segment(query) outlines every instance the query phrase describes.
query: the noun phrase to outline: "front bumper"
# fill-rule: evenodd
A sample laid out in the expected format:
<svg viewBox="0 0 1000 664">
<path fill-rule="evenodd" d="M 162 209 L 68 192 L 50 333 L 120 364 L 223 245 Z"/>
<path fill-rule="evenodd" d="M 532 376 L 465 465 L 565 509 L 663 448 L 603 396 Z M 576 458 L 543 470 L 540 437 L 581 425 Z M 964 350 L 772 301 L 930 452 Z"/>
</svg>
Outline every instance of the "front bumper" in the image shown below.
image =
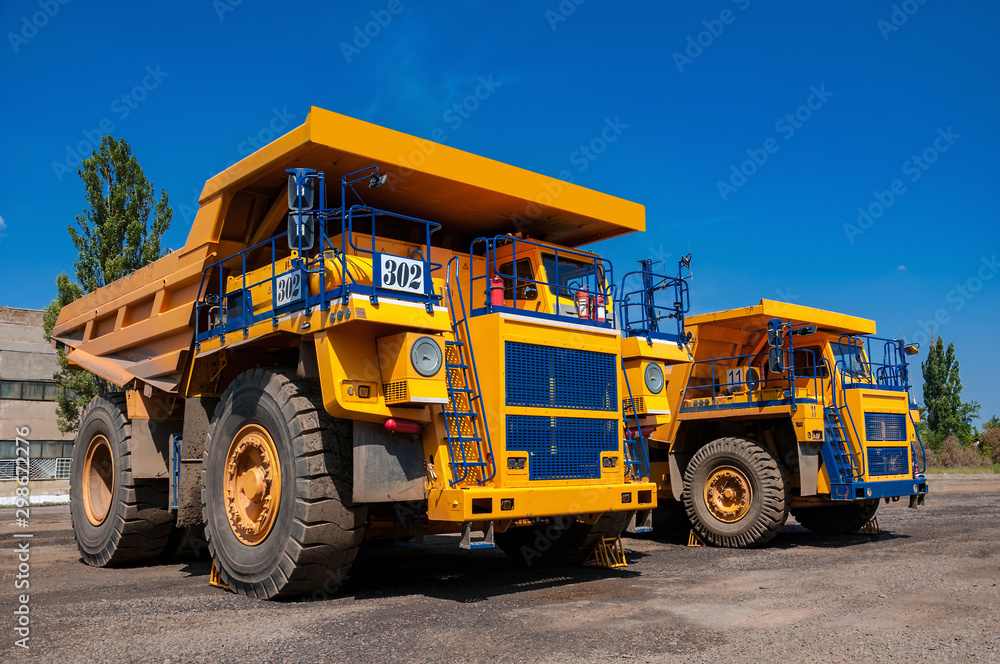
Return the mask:
<svg viewBox="0 0 1000 664">
<path fill-rule="evenodd" d="M 583 486 L 545 486 L 502 489 L 487 487 L 436 489 L 428 492 L 428 516 L 430 520 L 458 522 L 524 518 L 623 511 L 648 510 L 656 507 L 656 486 L 651 481 Z"/>
<path fill-rule="evenodd" d="M 835 501 L 843 501 L 864 500 L 889 497 L 920 496 L 928 493 L 928 486 L 926 478 L 912 479 L 860 482 L 856 482 L 849 484 L 835 484 L 831 486 L 831 499 Z"/>
</svg>

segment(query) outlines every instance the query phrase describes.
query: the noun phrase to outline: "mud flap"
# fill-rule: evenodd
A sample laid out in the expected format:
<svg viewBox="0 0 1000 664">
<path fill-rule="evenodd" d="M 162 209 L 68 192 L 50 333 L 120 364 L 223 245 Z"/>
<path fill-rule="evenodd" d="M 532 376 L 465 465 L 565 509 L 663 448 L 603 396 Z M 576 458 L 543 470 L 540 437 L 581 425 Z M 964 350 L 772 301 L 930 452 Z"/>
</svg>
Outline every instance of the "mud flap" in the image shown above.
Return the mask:
<svg viewBox="0 0 1000 664">
<path fill-rule="evenodd" d="M 909 503 L 908 507 L 912 509 L 922 509 L 924 506 L 926 494 L 920 493 L 922 494 L 911 495 L 909 498 Z"/>
</svg>

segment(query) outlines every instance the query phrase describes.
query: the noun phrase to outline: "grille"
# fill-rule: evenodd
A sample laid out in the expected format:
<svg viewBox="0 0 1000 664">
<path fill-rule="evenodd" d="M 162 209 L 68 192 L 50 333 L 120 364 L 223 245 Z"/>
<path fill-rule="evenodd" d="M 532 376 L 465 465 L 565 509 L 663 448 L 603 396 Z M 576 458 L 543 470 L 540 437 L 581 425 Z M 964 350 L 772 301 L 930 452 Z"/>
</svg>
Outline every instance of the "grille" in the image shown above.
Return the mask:
<svg viewBox="0 0 1000 664">
<path fill-rule="evenodd" d="M 646 409 L 644 397 L 640 397 L 635 399 L 634 400 L 636 409 L 640 415 L 646 413 Z M 632 407 L 633 399 L 623 399 L 622 403 L 623 413 L 628 414 L 633 414 Z"/>
<path fill-rule="evenodd" d="M 616 358 L 613 354 L 543 346 L 516 342 L 505 342 L 506 402 L 507 406 L 548 407 L 564 409 L 614 411 L 618 408 Z"/>
<path fill-rule="evenodd" d="M 906 429 L 905 416 L 901 414 L 869 413 L 865 413 L 866 438 L 870 441 L 906 441 Z"/>
<path fill-rule="evenodd" d="M 385 396 L 385 401 L 387 404 L 405 402 L 409 401 L 407 382 L 404 380 L 383 384 L 383 392 Z"/>
<path fill-rule="evenodd" d="M 596 479 L 600 477 L 600 453 L 605 452 L 614 452 L 619 449 L 618 420 L 563 417 L 550 417 L 506 415 L 506 448 L 508 452 L 515 451 L 527 452 L 529 456 L 529 480 L 544 480 Z"/>
<path fill-rule="evenodd" d="M 869 476 L 908 474 L 909 470 L 908 461 L 908 448 L 898 448 L 881 447 L 868 449 L 868 472 Z"/>
</svg>

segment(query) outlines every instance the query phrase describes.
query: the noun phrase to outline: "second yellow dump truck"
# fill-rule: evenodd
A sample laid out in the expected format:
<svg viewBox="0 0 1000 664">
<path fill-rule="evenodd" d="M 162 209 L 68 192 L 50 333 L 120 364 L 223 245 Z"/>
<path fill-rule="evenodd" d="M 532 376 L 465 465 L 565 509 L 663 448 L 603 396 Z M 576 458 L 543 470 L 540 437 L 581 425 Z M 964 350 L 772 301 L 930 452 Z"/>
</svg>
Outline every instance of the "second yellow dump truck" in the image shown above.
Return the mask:
<svg viewBox="0 0 1000 664">
<path fill-rule="evenodd" d="M 918 350 L 899 339 L 876 339 L 873 321 L 803 306 L 763 300 L 755 306 L 682 318 L 678 336 L 690 344 L 690 361 L 661 368 L 645 362 L 634 365 L 633 400 L 623 402 L 623 411 L 648 433 L 652 477 L 659 487 L 658 521 L 665 525 L 689 525 L 696 536 L 707 544 L 729 547 L 759 546 L 774 538 L 790 514 L 808 530 L 826 535 L 856 532 L 873 518 L 880 502 L 908 498 L 911 507 L 922 505 L 928 489 L 923 473 L 925 460 L 916 425 L 918 414 L 908 392 L 911 386 L 907 358 Z M 672 306 L 656 307 L 658 293 L 674 293 L 679 280 L 653 274 L 644 266 L 642 286 L 626 297 L 623 335 L 649 345 L 661 334 L 658 317 Z M 679 309 L 687 310 L 686 300 L 675 295 Z"/>
<path fill-rule="evenodd" d="M 62 308 L 53 337 L 72 363 L 121 386 L 120 392 L 95 398 L 83 415 L 72 464 L 70 513 L 83 561 L 99 567 L 150 558 L 162 551 L 177 528 L 202 527 L 222 581 L 241 594 L 270 598 L 337 589 L 365 538 L 417 539 L 428 533 L 459 533 L 466 549 L 495 545 L 527 564 L 581 563 L 602 536 L 617 536 L 631 522 L 640 530 L 657 499 L 641 432 L 631 431 L 620 402 L 630 389 L 621 361 L 637 351 L 614 325 L 612 266 L 579 246 L 645 228 L 643 206 L 316 108 L 304 123 L 207 182 L 198 213 L 185 247 Z M 687 350 L 671 341 L 653 352 L 661 363 L 686 360 Z"/>
</svg>

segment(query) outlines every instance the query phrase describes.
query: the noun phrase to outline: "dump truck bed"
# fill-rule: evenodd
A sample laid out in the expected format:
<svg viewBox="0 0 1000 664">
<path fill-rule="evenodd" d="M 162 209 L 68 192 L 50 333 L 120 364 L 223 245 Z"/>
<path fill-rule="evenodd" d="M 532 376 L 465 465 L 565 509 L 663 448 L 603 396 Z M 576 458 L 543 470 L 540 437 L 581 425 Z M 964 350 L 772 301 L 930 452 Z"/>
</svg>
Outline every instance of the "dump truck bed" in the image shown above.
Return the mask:
<svg viewBox="0 0 1000 664">
<path fill-rule="evenodd" d="M 314 107 L 304 123 L 209 180 L 201 193 L 199 211 L 183 248 L 62 308 L 54 330 L 54 344 L 67 348 L 70 362 L 122 386 L 137 380 L 169 392 L 178 392 L 194 336 L 193 306 L 198 297 L 202 274 L 206 266 L 274 236 L 283 226 L 288 211 L 286 196 L 287 168 L 316 168 L 326 171 L 330 184 L 328 194 L 339 196 L 338 179 L 344 174 L 376 164 L 388 177 L 387 185 L 375 190 L 363 189 L 366 204 L 442 224 L 441 235 L 460 244 L 476 237 L 519 231 L 546 241 L 572 247 L 645 229 L 644 206 L 449 147 Z"/>
</svg>

